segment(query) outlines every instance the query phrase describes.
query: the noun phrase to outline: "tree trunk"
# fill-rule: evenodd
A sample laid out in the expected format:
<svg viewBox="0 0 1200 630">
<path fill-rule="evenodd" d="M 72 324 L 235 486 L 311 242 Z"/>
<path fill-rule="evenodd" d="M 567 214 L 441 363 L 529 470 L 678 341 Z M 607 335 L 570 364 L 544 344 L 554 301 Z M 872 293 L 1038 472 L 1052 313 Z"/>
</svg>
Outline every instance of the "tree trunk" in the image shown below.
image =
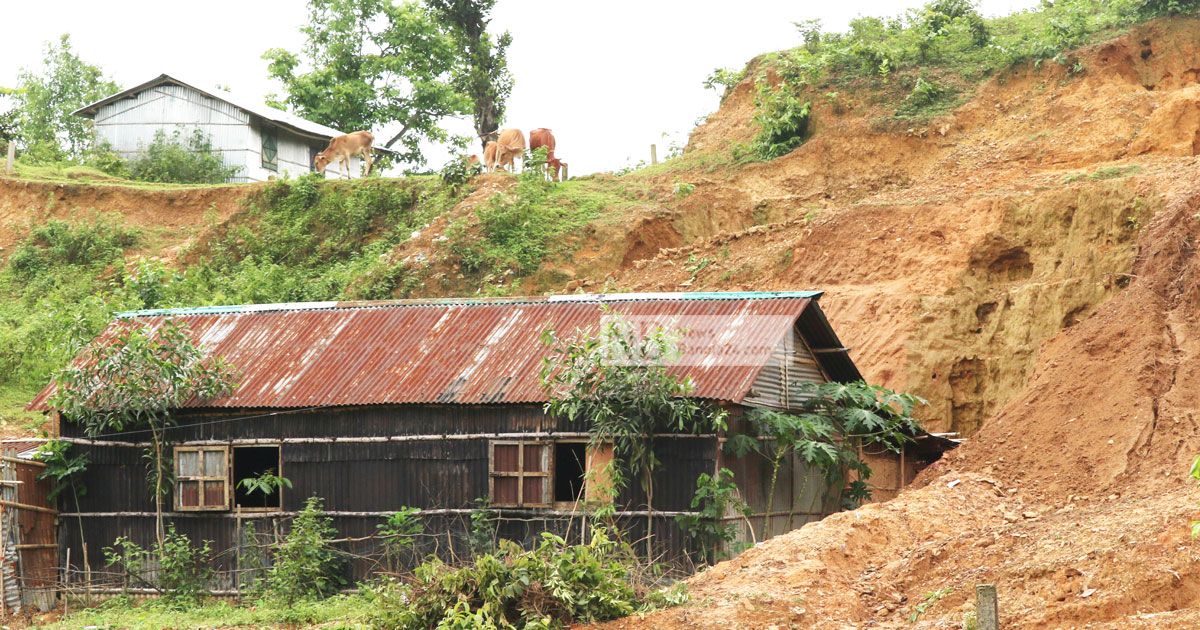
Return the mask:
<svg viewBox="0 0 1200 630">
<path fill-rule="evenodd" d="M 152 426 L 151 430 L 152 434 L 154 454 L 154 485 L 156 517 L 156 536 L 160 550 L 164 546 L 165 538 L 165 530 L 163 520 L 163 454 L 161 438 L 158 430 Z"/>
<path fill-rule="evenodd" d="M 771 526 L 771 521 L 778 475 L 782 462 L 782 458 L 777 451 L 772 459 L 772 470 L 766 506 L 766 514 L 764 524 L 764 540 L 771 539 L 773 530 Z"/>
</svg>

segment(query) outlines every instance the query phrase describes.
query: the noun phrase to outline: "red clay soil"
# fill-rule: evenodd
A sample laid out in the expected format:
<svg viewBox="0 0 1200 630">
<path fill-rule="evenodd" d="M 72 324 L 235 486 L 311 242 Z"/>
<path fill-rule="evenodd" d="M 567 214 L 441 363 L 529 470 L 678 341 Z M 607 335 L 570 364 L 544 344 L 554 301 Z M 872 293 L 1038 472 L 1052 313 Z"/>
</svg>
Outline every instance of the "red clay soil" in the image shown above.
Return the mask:
<svg viewBox="0 0 1200 630">
<path fill-rule="evenodd" d="M 938 406 L 973 433 L 965 445 L 928 470 L 897 499 L 833 516 L 762 544 L 691 579 L 689 605 L 608 624 L 612 628 L 722 628 L 961 627 L 977 583 L 997 584 L 1005 628 L 1200 628 L 1200 546 L 1189 538 L 1188 522 L 1199 515 L 1200 493 L 1185 473 L 1200 450 L 1200 264 L 1194 256 L 1200 229 L 1200 146 L 1199 22 L 1159 23 L 1083 53 L 1088 74 L 1080 79 L 1032 73 L 983 87 L 978 98 L 944 121 L 934 121 L 912 160 L 892 163 L 907 178 L 899 188 L 878 187 L 848 203 L 827 204 L 817 219 L 791 219 L 657 255 L 620 276 L 625 286 L 637 288 L 734 286 L 752 288 L 817 287 L 830 291 L 824 306 L 860 364 L 876 380 L 939 393 Z M 824 145 L 810 143 L 779 163 L 781 171 L 832 158 L 839 138 L 829 137 Z M 696 278 L 684 261 L 704 257 L 721 259 L 728 261 Z M 952 589 L 912 621 L 918 603 L 942 589 Z M 765 183 L 784 187 L 783 176 L 762 175 Z"/>
</svg>

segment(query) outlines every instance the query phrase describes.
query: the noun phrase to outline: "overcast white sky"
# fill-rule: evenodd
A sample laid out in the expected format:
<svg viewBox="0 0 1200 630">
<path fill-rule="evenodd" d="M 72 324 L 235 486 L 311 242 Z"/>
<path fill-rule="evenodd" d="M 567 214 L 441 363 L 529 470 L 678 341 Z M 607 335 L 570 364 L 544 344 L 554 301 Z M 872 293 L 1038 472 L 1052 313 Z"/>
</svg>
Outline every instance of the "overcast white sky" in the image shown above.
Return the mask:
<svg viewBox="0 0 1200 630">
<path fill-rule="evenodd" d="M 695 121 L 716 108 L 719 95 L 700 86 L 714 67 L 740 67 L 756 54 L 796 46 L 798 40 L 793 21 L 820 18 L 826 29 L 840 30 L 856 15 L 893 15 L 927 0 L 844 0 L 840 2 L 675 0 L 499 0 L 491 28 L 513 32 L 509 63 L 516 80 L 505 126 L 553 128 L 558 141 L 558 154 L 570 164 L 573 175 L 618 168 L 648 157 L 648 145 L 658 142 L 662 156 L 670 139 L 683 140 Z M 298 29 L 307 17 L 305 0 L 208 0 L 202 3 L 154 0 L 54 0 L 42 2 L 5 2 L 5 32 L 0 38 L 0 85 L 14 85 L 19 68 L 38 66 L 44 43 L 70 32 L 77 52 L 125 87 L 173 72 L 211 86 L 228 85 L 236 92 L 256 96 L 281 90 L 267 80 L 262 53 L 272 46 L 298 50 L 304 40 Z M 1038 0 L 982 0 L 980 9 L 989 16 L 1034 7 Z M 434 150 L 429 155 L 432 167 L 445 162 L 445 152 Z M 465 135 L 471 131 L 469 122 L 452 126 Z"/>
</svg>

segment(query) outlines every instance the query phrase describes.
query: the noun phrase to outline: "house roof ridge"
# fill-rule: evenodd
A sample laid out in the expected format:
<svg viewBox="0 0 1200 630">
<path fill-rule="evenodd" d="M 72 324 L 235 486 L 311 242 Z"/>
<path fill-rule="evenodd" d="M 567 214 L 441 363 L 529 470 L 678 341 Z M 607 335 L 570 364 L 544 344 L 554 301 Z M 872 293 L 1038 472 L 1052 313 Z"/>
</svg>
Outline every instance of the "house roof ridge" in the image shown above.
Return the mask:
<svg viewBox="0 0 1200 630">
<path fill-rule="evenodd" d="M 823 291 L 744 291 L 728 292 L 712 291 L 708 292 L 683 292 L 611 293 L 535 296 L 519 296 L 499 298 L 429 298 L 363 301 L 319 301 L 229 305 L 131 310 L 116 313 L 116 318 L 125 319 L 147 317 L 238 314 L 298 311 L 370 309 L 409 307 L 480 306 L 505 306 L 580 303 L 598 303 L 671 301 L 765 300 L 774 299 L 820 299 Z"/>
</svg>

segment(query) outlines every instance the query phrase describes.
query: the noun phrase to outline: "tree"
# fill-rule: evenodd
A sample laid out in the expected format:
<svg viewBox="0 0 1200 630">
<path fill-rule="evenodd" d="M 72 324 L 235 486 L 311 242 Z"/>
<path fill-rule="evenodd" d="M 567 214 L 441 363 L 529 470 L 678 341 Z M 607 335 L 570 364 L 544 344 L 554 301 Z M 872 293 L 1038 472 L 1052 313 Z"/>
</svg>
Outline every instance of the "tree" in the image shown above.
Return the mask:
<svg viewBox="0 0 1200 630">
<path fill-rule="evenodd" d="M 304 117 L 345 131 L 366 130 L 398 123 L 400 129 L 384 145 L 390 148 L 401 143 L 400 159 L 415 166 L 425 164 L 418 145 L 422 140 L 445 141 L 450 136 L 439 124 L 446 117 L 468 114 L 471 102 L 456 86 L 455 74 L 459 67 L 455 41 L 436 21 L 428 8 L 413 1 L 397 5 L 387 0 L 309 0 L 309 24 L 302 29 L 308 40 L 302 56 L 279 48 L 268 50 L 263 57 L 269 61 L 269 75 L 283 83 L 287 93 L 284 101 Z"/>
<path fill-rule="evenodd" d="M 912 415 L 916 405 L 925 403 L 920 398 L 860 382 L 851 383 L 806 383 L 801 388 L 807 395 L 797 414 L 757 408 L 748 414 L 750 433 L 730 436 L 726 447 L 740 458 L 753 450 L 772 465 L 765 512 L 772 514 L 776 483 L 783 464 L 794 453 L 810 468 L 822 471 L 830 488 L 836 488 L 843 507 L 853 507 L 870 496 L 866 481 L 871 473 L 869 466 L 860 458 L 858 448 L 879 447 L 896 452 L 921 428 Z M 768 518 L 766 536 L 771 534 Z"/>
<path fill-rule="evenodd" d="M 613 444 L 614 464 L 611 475 L 614 494 L 627 485 L 628 478 L 637 475 L 645 494 L 649 522 L 653 513 L 653 472 L 661 465 L 654 450 L 655 435 L 664 432 L 695 432 L 724 430 L 725 410 L 710 408 L 691 396 L 695 386 L 690 379 L 679 379 L 669 372 L 667 366 L 678 358 L 678 333 L 656 327 L 642 336 L 623 317 L 609 316 L 596 334 L 560 340 L 551 329 L 543 333 L 543 341 L 551 346 L 551 354 L 544 360 L 540 378 L 549 398 L 546 408 L 548 414 L 588 423 L 592 447 Z M 648 526 L 647 551 L 650 556 L 651 542 Z"/>
<path fill-rule="evenodd" d="M 513 86 L 513 78 L 508 69 L 506 54 L 513 37 L 507 30 L 495 38 L 486 31 L 496 0 L 426 0 L 434 15 L 444 28 L 452 35 L 464 67 L 456 77 L 460 91 L 469 96 L 473 103 L 474 126 L 482 147 L 486 145 L 486 137 L 498 129 L 504 118 L 506 100 L 510 96 Z"/>
<path fill-rule="evenodd" d="M 156 531 L 159 547 L 164 544 L 162 502 L 168 491 L 171 474 L 165 454 L 165 430 L 176 423 L 172 411 L 191 399 L 206 400 L 230 393 L 234 388 L 232 368 L 219 357 L 205 357 L 203 351 L 193 343 L 187 325 L 170 319 L 155 327 L 130 323 L 121 325 L 114 333 L 92 345 L 81 359 L 59 373 L 56 378 L 56 390 L 49 404 L 68 420 L 81 424 L 89 438 L 145 428 L 151 435 L 152 444 L 147 453 L 156 510 Z"/>
<path fill-rule="evenodd" d="M 16 89 L 0 87 L 0 147 L 6 147 L 9 142 L 15 141 L 18 135 L 18 113 L 16 98 Z"/>
<path fill-rule="evenodd" d="M 16 91 L 17 107 L 17 126 L 27 157 L 35 161 L 57 161 L 65 159 L 81 159 L 93 143 L 92 121 L 73 115 L 74 111 L 85 105 L 118 92 L 120 88 L 117 84 L 104 78 L 101 69 L 83 61 L 72 49 L 69 35 L 63 34 L 57 44 L 47 44 L 40 74 L 25 70 L 20 73 Z"/>
</svg>

